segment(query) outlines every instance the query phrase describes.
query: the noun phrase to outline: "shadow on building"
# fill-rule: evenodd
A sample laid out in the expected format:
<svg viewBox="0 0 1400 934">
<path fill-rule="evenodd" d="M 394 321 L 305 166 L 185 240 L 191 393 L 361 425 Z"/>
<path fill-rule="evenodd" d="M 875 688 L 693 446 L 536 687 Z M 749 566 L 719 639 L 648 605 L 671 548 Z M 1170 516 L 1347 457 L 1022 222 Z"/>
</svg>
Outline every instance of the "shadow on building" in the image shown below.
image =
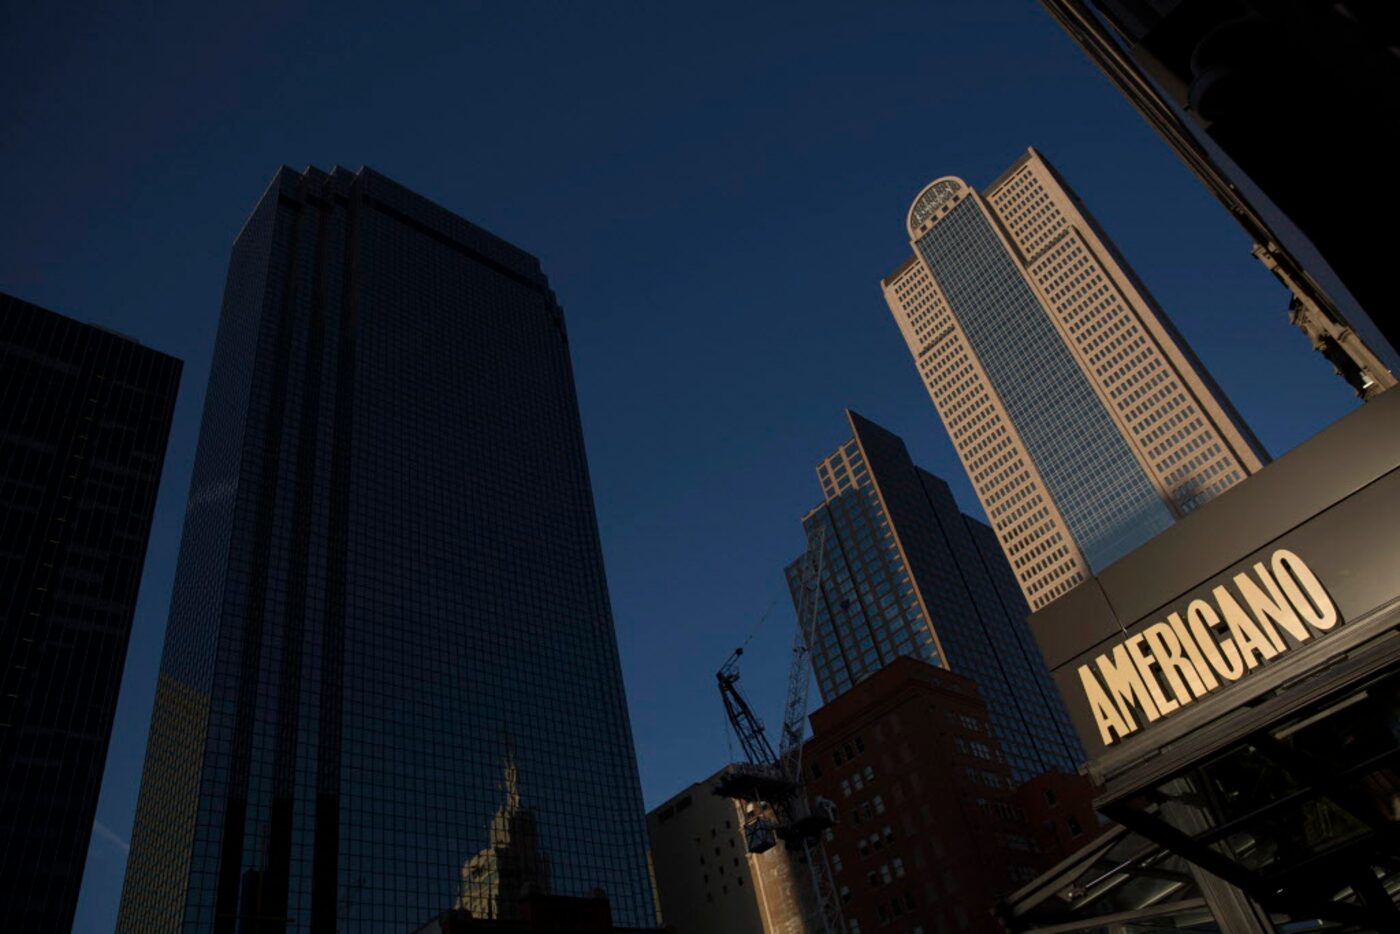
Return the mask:
<svg viewBox="0 0 1400 934">
<path fill-rule="evenodd" d="M 500 917 L 473 917 L 469 910 L 458 908 L 448 911 L 416 930 L 413 934 L 470 934 L 474 932 L 494 932 L 498 934 L 514 934 L 518 932 L 578 932 L 582 934 L 604 934 L 658 930 L 654 928 L 614 927 L 610 906 L 605 894 L 599 892 L 591 897 L 577 897 L 532 893 L 518 899 L 496 901 L 497 907 L 509 905 Z"/>
</svg>

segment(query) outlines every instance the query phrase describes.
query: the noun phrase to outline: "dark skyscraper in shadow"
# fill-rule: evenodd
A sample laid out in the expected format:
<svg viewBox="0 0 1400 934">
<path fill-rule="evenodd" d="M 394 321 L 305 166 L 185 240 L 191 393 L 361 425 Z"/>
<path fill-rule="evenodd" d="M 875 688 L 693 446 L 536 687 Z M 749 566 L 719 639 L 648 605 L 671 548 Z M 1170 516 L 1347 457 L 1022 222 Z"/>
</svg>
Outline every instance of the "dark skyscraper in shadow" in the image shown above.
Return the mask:
<svg viewBox="0 0 1400 934">
<path fill-rule="evenodd" d="M 0 931 L 66 932 L 72 926 L 94 819 L 182 366 L 181 362 L 127 338 L 0 294 Z"/>
<path fill-rule="evenodd" d="M 588 896 L 601 888 L 622 925 L 654 924 L 643 813 L 562 313 L 535 258 L 369 170 L 280 171 L 235 241 L 206 402 L 119 922 L 119 931 L 408 931 L 454 907 L 462 896 L 462 866 L 493 845 L 504 760 L 510 760 L 513 799 L 529 802 L 533 864 L 549 867 L 529 882 L 551 895 Z"/>
<path fill-rule="evenodd" d="M 902 656 L 913 657 L 972 679 L 989 709 L 993 734 L 998 738 L 1013 779 L 1020 782 L 1047 771 L 1073 772 L 1083 753 L 1024 620 L 1028 611 L 1013 572 L 988 525 L 961 513 L 946 482 L 914 464 L 902 439 L 858 414 L 847 411 L 852 437 L 816 466 L 825 500 L 802 519 L 807 532 L 825 528 L 821 602 L 818 606 L 811 657 L 823 703 L 829 704 Z M 799 599 L 799 562 L 786 568 L 794 603 Z"/>
<path fill-rule="evenodd" d="M 1288 317 L 1364 400 L 1395 387 L 1400 370 L 1400 316 L 1395 315 L 1391 266 L 1394 237 L 1378 233 L 1368 219 L 1393 217 L 1400 208 L 1400 196 L 1390 184 L 1360 183 L 1365 197 L 1352 196 L 1346 182 L 1390 161 L 1400 142 L 1400 5 L 1390 0 L 1041 0 L 1042 4 L 1246 231 L 1258 257 L 1292 293 Z"/>
</svg>

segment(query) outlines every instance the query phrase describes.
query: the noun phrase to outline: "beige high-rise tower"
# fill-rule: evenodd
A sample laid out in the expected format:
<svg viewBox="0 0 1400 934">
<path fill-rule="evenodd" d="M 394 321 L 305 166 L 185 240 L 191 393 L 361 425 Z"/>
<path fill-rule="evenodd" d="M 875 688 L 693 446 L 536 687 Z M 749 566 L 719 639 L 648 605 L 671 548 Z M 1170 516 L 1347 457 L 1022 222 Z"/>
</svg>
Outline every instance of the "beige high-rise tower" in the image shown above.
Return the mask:
<svg viewBox="0 0 1400 934">
<path fill-rule="evenodd" d="M 906 217 L 913 255 L 882 282 L 883 290 L 935 405 L 1032 609 L 1036 610 L 1264 465 L 1267 454 L 1067 185 L 1037 151 L 1031 148 L 981 194 L 956 177 L 942 177 L 921 190 Z"/>
</svg>

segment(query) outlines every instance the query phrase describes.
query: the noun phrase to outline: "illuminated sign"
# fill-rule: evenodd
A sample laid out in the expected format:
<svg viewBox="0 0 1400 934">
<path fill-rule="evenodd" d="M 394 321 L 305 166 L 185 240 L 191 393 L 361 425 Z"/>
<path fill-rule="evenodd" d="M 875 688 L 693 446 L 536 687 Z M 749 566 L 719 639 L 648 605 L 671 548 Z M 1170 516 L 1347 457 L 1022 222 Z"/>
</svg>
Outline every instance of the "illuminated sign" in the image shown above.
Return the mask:
<svg viewBox="0 0 1400 934">
<path fill-rule="evenodd" d="M 1291 550 L 1277 549 L 1266 564 L 1261 561 L 1211 590 L 1208 597 L 1195 598 L 1098 655 L 1091 663 L 1078 665 L 1077 674 L 1103 744 L 1107 747 L 1151 723 L 1168 716 L 1228 684 L 1240 680 L 1261 665 L 1334 628 L 1342 621 L 1336 605 L 1307 563 Z"/>
</svg>

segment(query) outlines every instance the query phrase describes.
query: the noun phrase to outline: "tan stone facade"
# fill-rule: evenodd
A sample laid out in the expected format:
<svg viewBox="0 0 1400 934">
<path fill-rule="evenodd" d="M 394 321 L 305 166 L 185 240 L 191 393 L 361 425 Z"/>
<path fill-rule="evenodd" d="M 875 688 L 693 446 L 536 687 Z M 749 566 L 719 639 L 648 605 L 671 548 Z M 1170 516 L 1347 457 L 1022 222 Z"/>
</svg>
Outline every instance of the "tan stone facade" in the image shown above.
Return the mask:
<svg viewBox="0 0 1400 934">
<path fill-rule="evenodd" d="M 1085 561 L 1076 544 L 1066 533 L 1064 522 L 1013 424 L 925 264 L 913 256 L 884 285 L 887 298 L 945 426 L 1032 609 L 1040 607 L 1087 577 Z"/>
<path fill-rule="evenodd" d="M 956 178 L 940 179 L 924 189 L 911 210 L 909 232 L 913 246 L 963 200 L 972 200 L 988 221 L 1123 439 L 1173 516 L 1181 517 L 1259 469 L 1266 457 L 1161 311 L 1052 167 L 1032 148 L 981 195 Z M 1088 565 L 1037 465 L 927 259 L 916 247 L 912 256 L 882 283 L 884 293 L 923 379 L 1032 609 L 1039 609 L 1088 576 Z"/>
<path fill-rule="evenodd" d="M 759 855 L 747 853 L 744 837 L 744 804 L 715 794 L 712 789 L 718 774 L 681 792 L 648 814 L 647 821 L 656 890 L 665 927 L 676 934 L 808 934 L 815 929 L 805 920 L 811 895 L 810 875 L 801 857 L 779 845 Z"/>
</svg>

